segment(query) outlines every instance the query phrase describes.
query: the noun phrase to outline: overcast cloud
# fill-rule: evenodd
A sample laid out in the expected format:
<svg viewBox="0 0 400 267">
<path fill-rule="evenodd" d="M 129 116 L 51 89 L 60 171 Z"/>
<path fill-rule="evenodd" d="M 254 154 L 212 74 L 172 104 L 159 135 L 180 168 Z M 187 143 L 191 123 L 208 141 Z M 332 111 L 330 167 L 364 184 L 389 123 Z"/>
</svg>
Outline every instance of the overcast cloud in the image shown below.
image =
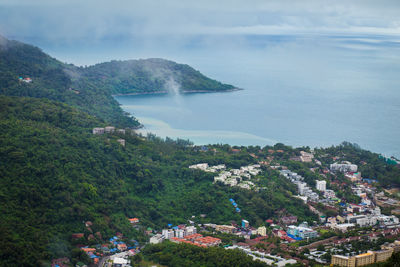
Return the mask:
<svg viewBox="0 0 400 267">
<path fill-rule="evenodd" d="M 173 0 L 163 1 L 159 0 L 131 1 L 115 0 L 111 1 L 41 0 L 0 0 L 0 31 L 3 35 L 14 37 L 38 36 L 52 40 L 65 41 L 85 38 L 92 39 L 99 39 L 115 36 L 122 36 L 135 38 L 140 37 L 166 35 L 197 35 L 290 34 L 350 34 L 400 35 L 400 1 L 396 0 L 328 1 L 290 1 L 286 0 L 270 1 L 265 0 L 237 1 L 228 0 L 218 1 L 179 1 Z"/>
</svg>

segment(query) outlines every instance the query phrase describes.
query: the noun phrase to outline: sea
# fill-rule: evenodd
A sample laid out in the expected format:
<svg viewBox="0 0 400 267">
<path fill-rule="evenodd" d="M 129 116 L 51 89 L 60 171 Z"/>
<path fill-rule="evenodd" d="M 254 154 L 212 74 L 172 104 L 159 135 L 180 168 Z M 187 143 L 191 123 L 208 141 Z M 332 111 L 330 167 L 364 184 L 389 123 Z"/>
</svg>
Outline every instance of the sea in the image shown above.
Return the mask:
<svg viewBox="0 0 400 267">
<path fill-rule="evenodd" d="M 358 144 L 362 148 L 386 155 L 400 158 L 400 36 L 354 35 L 327 36 L 319 35 L 266 36 L 260 35 L 240 36 L 200 36 L 190 39 L 172 41 L 169 37 L 144 43 L 139 40 L 104 40 L 100 43 L 51 46 L 38 43 L 47 52 L 59 59 L 81 65 L 98 63 L 110 59 L 131 59 L 159 57 L 190 65 L 210 78 L 239 87 L 244 90 L 224 93 L 210 93 L 176 94 L 172 89 L 170 94 L 158 95 L 115 96 L 123 109 L 137 118 L 144 127 L 140 130 L 143 134 L 150 132 L 162 137 L 189 139 L 196 144 L 264 145 L 272 145 L 279 142 L 292 146 L 326 147 L 339 144 L 344 141 Z"/>
</svg>

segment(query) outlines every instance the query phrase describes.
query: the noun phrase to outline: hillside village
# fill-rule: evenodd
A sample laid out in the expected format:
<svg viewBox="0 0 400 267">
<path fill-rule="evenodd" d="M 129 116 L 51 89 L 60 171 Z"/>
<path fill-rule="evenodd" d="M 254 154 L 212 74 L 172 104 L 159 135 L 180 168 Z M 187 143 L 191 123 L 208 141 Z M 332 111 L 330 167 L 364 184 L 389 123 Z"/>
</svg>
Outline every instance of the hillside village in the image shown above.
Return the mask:
<svg viewBox="0 0 400 267">
<path fill-rule="evenodd" d="M 270 265 L 283 266 L 297 263 L 307 265 L 311 263 L 327 264 L 331 263 L 340 266 L 362 266 L 368 263 L 383 262 L 400 250 L 400 223 L 397 215 L 399 202 L 380 189 L 378 180 L 363 177 L 356 164 L 346 161 L 338 161 L 324 166 L 312 153 L 301 151 L 299 157 L 291 157 L 291 161 L 306 163 L 309 169 L 314 173 L 318 172 L 319 180 L 315 180 L 315 185 L 308 184 L 309 179 L 291 170 L 280 161 L 273 158 L 275 153 L 286 153 L 268 150 L 269 155 L 265 160 L 253 152 L 252 156 L 258 162 L 238 168 L 229 168 L 226 164 L 212 165 L 205 163 L 199 163 L 188 166 L 188 169 L 201 171 L 214 174 L 214 183 L 220 183 L 228 187 L 237 187 L 243 190 L 257 191 L 264 188 L 258 184 L 265 178 L 262 174 L 265 168 L 277 172 L 284 179 L 295 185 L 297 193 L 293 198 L 299 198 L 320 219 L 311 223 L 299 221 L 297 217 L 287 213 L 283 213 L 276 217 L 267 219 L 260 225 L 251 226 L 247 217 L 238 222 L 233 221 L 229 224 L 199 223 L 197 218 L 206 218 L 205 214 L 193 216 L 178 226 L 170 224 L 164 229 L 155 230 L 141 225 L 138 218 L 126 218 L 134 228 L 144 232 L 148 237 L 148 244 L 158 244 L 164 242 L 182 243 L 204 248 L 219 246 L 229 249 L 240 249 L 255 259 Z M 131 257 L 137 254 L 145 244 L 140 244 L 136 241 L 123 241 L 123 234 L 118 233 L 105 244 L 82 247 L 82 250 L 100 266 L 129 266 Z M 347 182 L 353 198 L 360 201 L 353 203 L 339 197 L 341 188 L 345 184 L 335 181 L 341 174 Z M 126 133 L 113 127 L 93 128 L 93 134 L 99 134 L 117 132 L 121 134 Z M 228 200 L 235 212 L 240 213 L 242 204 L 232 198 Z M 370 248 L 359 248 L 354 242 L 361 244 L 369 244 Z M 76 238 L 83 238 L 83 234 L 74 234 Z M 391 208 L 392 214 L 387 214 L 387 207 Z"/>
</svg>

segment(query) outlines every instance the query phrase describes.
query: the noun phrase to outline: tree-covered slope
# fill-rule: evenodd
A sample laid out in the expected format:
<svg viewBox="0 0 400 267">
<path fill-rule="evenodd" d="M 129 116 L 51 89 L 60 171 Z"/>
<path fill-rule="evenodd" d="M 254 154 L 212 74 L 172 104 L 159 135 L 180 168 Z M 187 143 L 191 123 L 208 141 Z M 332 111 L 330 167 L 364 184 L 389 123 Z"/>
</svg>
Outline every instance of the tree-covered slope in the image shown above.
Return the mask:
<svg viewBox="0 0 400 267">
<path fill-rule="evenodd" d="M 192 92 L 215 92 L 237 90 L 234 86 L 222 83 L 207 77 L 191 67 L 185 64 L 179 64 L 172 61 L 161 59 L 146 59 L 144 60 L 113 61 L 94 65 L 80 70 L 81 75 L 77 82 L 79 84 L 80 79 L 85 78 L 98 87 L 103 88 L 108 88 L 114 94 L 144 93 L 161 92 L 185 93 Z"/>
<path fill-rule="evenodd" d="M 68 70 L 77 68 L 71 65 L 66 65 L 49 56 L 36 47 L 16 41 L 10 41 L 0 36 L 0 94 L 12 96 L 23 96 L 41 98 L 46 98 L 63 102 L 76 107 L 99 118 L 113 123 L 117 125 L 128 127 L 135 127 L 139 125 L 137 121 L 129 117 L 125 116 L 117 101 L 111 95 L 108 91 L 103 88 L 99 88 L 90 83 L 83 80 L 80 84 L 79 88 L 75 88 L 67 71 Z M 31 78 L 33 82 L 27 83 L 18 78 Z"/>
<path fill-rule="evenodd" d="M 79 232 L 90 234 L 82 222 L 93 221 L 92 232 L 100 232 L 103 239 L 97 238 L 93 242 L 101 243 L 119 231 L 128 237 L 144 241 L 143 236 L 130 226 L 127 217 L 138 217 L 143 225 L 160 229 L 168 223 L 185 223 L 192 215 L 207 214 L 202 222 L 226 223 L 246 217 L 254 226 L 260 224 L 283 208 L 305 220 L 314 219 L 302 202 L 290 197 L 295 188 L 275 173 L 266 173 L 261 178 L 268 190 L 256 192 L 212 184 L 214 175 L 187 168 L 190 164 L 205 162 L 212 164 L 224 163 L 233 168 L 255 162 L 247 153 L 239 154 L 226 153 L 221 147 L 220 152 L 199 152 L 189 147 L 172 142 L 166 142 L 156 138 L 152 141 L 143 140 L 135 135 L 121 134 L 92 135 L 91 128 L 104 125 L 100 120 L 67 105 L 44 99 L 0 96 L 0 231 L 0 264 L 11 265 L 38 266 L 41 261 L 63 256 L 74 257 L 74 248 L 70 238 L 72 233 Z M 229 201 L 233 196 L 242 209 L 242 214 L 236 213 Z M 126 141 L 125 148 L 115 141 L 123 137 Z"/>
</svg>

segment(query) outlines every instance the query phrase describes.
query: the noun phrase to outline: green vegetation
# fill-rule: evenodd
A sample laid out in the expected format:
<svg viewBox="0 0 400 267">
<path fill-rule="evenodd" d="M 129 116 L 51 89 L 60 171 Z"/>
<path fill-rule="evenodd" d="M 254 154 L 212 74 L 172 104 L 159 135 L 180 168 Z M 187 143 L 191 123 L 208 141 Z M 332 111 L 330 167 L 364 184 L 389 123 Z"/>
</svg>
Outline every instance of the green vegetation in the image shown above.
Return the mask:
<svg viewBox="0 0 400 267">
<path fill-rule="evenodd" d="M 79 84 L 83 77 L 87 79 L 97 88 L 107 88 L 113 94 L 146 93 L 175 90 L 182 92 L 199 91 L 203 92 L 226 91 L 237 89 L 234 86 L 218 82 L 207 77 L 185 64 L 178 64 L 174 62 L 162 59 L 147 59 L 145 60 L 140 60 L 114 61 L 98 64 L 80 70 L 73 76 L 80 76 L 76 81 Z"/>
<path fill-rule="evenodd" d="M 182 91 L 226 91 L 234 88 L 209 79 L 187 66 L 163 60 L 151 60 L 104 63 L 87 68 L 78 68 L 72 65 L 66 65 L 50 57 L 37 48 L 17 42 L 1 39 L 0 49 L 0 266 L 36 266 L 48 264 L 50 259 L 68 256 L 73 263 L 90 261 L 75 245 L 91 245 L 103 243 L 117 232 L 123 233 L 123 239 L 128 245 L 134 238 L 142 244 L 148 239 L 142 230 L 147 228 L 160 229 L 170 223 L 175 225 L 185 223 L 190 219 L 198 223 L 226 224 L 246 218 L 253 226 L 263 225 L 265 220 L 290 214 L 297 216 L 299 221 L 311 222 L 318 219 L 301 201 L 292 197 L 296 192 L 295 185 L 280 176 L 277 171 L 262 167 L 264 171 L 253 179 L 261 189 L 257 192 L 213 183 L 214 174 L 187 168 L 191 165 L 205 162 L 211 165 L 224 164 L 229 168 L 238 168 L 254 163 L 271 155 L 267 149 L 283 150 L 273 154 L 275 163 L 285 164 L 302 175 L 311 184 L 321 176 L 310 171 L 307 164 L 294 162 L 289 159 L 300 151 L 279 143 L 272 147 L 234 147 L 241 151 L 234 153 L 229 145 L 210 145 L 208 151 L 201 151 L 186 140 L 161 139 L 153 135 L 143 138 L 128 130 L 126 134 L 116 133 L 92 135 L 92 128 L 113 125 L 119 128 L 135 128 L 139 122 L 125 115 L 111 94 L 165 90 L 165 84 L 171 81 L 180 84 Z M 205 249 L 191 246 L 166 243 L 145 248 L 145 259 L 170 266 L 249 266 L 251 259 L 241 253 L 217 248 Z M 399 169 L 386 163 L 375 154 L 346 144 L 316 151 L 323 164 L 329 164 L 333 159 L 322 154 L 340 154 L 341 158 L 360 165 L 363 175 L 378 179 L 384 185 L 399 184 Z M 142 228 L 133 228 L 127 219 L 138 216 Z M 237 213 L 230 202 L 230 198 L 234 198 L 242 213 Z M 83 238 L 72 240 L 71 233 L 85 233 Z M 19 76 L 32 78 L 33 82 L 29 83 L 19 80 Z M 229 243 L 229 235 L 219 235 L 225 243 Z M 123 146 L 116 141 L 120 138 L 125 139 L 127 145 Z M 85 228 L 85 221 L 90 221 L 94 224 Z"/>
<path fill-rule="evenodd" d="M 199 218 L 199 222 L 228 223 L 232 220 L 240 221 L 243 216 L 256 226 L 284 207 L 305 220 L 311 215 L 306 207 L 299 201 L 290 197 L 286 180 L 270 177 L 269 190 L 256 192 L 212 184 L 213 174 L 187 168 L 190 164 L 202 162 L 213 164 L 224 163 L 231 167 L 247 165 L 255 161 L 245 153 L 235 154 L 225 152 L 216 145 L 217 152 L 200 152 L 181 141 L 163 140 L 151 136 L 151 141 L 144 141 L 136 135 L 126 134 L 92 135 L 90 129 L 103 124 L 99 119 L 61 103 L 43 99 L 0 96 L 0 104 L 0 176 L 0 225 L 2 234 L 0 241 L 0 257 L 3 263 L 11 265 L 36 265 L 41 260 L 64 256 L 72 257 L 73 247 L 70 238 L 72 233 L 85 232 L 85 241 L 90 233 L 84 226 L 83 221 L 93 221 L 92 232 L 100 232 L 104 239 L 96 238 L 98 243 L 120 231 L 129 239 L 134 238 L 140 242 L 145 240 L 144 236 L 129 225 L 127 217 L 138 217 L 143 225 L 159 229 L 169 223 L 185 223 L 192 215 L 207 214 L 206 218 Z M 232 196 L 240 206 L 243 213 L 236 213 L 229 201 Z M 122 147 L 115 140 L 122 137 L 126 140 L 126 146 Z"/>
<path fill-rule="evenodd" d="M 363 178 L 368 178 L 377 180 L 384 187 L 400 187 L 400 169 L 397 165 L 389 164 L 386 162 L 376 153 L 361 149 L 358 145 L 347 142 L 344 142 L 340 145 L 327 148 L 323 148 L 315 150 L 317 157 L 320 158 L 322 163 L 329 164 L 336 162 L 330 157 L 324 157 L 324 155 L 334 155 L 339 158 L 335 161 L 348 161 L 359 166 L 359 170 L 362 174 Z"/>
<path fill-rule="evenodd" d="M 243 252 L 238 250 L 227 250 L 219 247 L 203 248 L 185 244 L 177 244 L 169 242 L 165 242 L 161 244 L 147 246 L 143 251 L 144 259 L 150 259 L 160 264 L 172 267 L 197 266 L 223 267 L 224 266 L 228 267 L 235 266 L 268 266 L 260 261 L 255 261 Z"/>
<path fill-rule="evenodd" d="M 108 122 L 121 127 L 136 127 L 140 124 L 134 119 L 125 115 L 118 103 L 106 89 L 97 87 L 85 80 L 83 80 L 76 88 L 68 74 L 68 69 L 80 69 L 70 65 L 66 65 L 42 52 L 39 48 L 35 47 L 15 41 L 9 41 L 4 38 L 0 44 L 0 94 L 12 96 L 20 96 L 40 98 L 45 98 L 62 102 L 68 104 Z M 19 80 L 19 77 L 32 79 L 32 83 L 27 83 Z"/>
<path fill-rule="evenodd" d="M 171 86 L 183 92 L 198 91 L 205 92 L 228 91 L 236 88 L 231 85 L 224 84 L 206 77 L 189 66 L 165 60 L 158 59 L 120 61 L 113 61 L 99 64 L 85 68 L 63 63 L 49 56 L 36 47 L 15 41 L 10 41 L 0 36 L 0 94 L 11 96 L 20 96 L 51 99 L 68 104 L 119 127 L 138 127 L 139 123 L 134 118 L 127 116 L 120 107 L 118 102 L 113 98 L 112 94 L 138 93 L 144 93 L 173 90 Z M 32 79 L 31 83 L 20 81 L 19 77 Z"/>
</svg>

